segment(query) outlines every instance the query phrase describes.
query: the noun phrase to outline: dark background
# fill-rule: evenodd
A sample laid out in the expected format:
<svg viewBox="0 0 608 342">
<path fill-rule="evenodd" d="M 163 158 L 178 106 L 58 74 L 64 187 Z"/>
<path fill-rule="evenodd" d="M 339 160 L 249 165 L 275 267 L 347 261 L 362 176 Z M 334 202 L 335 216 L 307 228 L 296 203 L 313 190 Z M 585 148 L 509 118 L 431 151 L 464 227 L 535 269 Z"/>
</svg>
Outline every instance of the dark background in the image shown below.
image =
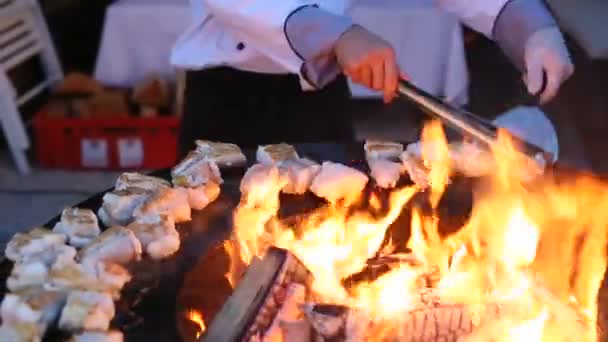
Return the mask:
<svg viewBox="0 0 608 342">
<path fill-rule="evenodd" d="M 57 51 L 65 72 L 76 70 L 92 74 L 101 35 L 106 7 L 114 1 L 111 0 L 38 0 L 45 15 Z"/>
</svg>

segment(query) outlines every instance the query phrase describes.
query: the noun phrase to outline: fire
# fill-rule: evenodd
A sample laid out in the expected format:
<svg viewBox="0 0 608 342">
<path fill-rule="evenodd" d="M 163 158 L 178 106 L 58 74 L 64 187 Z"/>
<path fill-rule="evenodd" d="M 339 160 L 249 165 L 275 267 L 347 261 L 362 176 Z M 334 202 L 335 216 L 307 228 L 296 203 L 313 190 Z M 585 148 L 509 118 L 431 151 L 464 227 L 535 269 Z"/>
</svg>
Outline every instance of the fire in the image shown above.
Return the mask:
<svg viewBox="0 0 608 342">
<path fill-rule="evenodd" d="M 422 129 L 422 155 L 424 164 L 430 170 L 429 175 L 429 181 L 431 189 L 431 204 L 435 207 L 448 184 L 451 170 L 451 163 L 450 152 L 444 132 L 440 122 L 436 121 L 432 121 Z"/>
<path fill-rule="evenodd" d="M 491 325 L 467 338 L 465 342 L 481 342 L 486 341 L 489 334 L 494 336 L 494 341 L 503 342 L 532 341 L 543 341 L 543 333 L 546 321 L 549 317 L 549 314 L 547 310 L 543 310 L 537 316 L 527 320 L 521 320 L 517 322 L 504 320 Z"/>
<path fill-rule="evenodd" d="M 320 294 L 327 300 L 337 301 L 344 303 L 349 299 L 341 280 L 364 268 L 368 259 L 372 258 L 380 248 L 390 223 L 394 221 L 401 212 L 402 208 L 416 192 L 416 187 L 409 187 L 393 193 L 390 199 L 391 209 L 383 218 L 376 220 L 367 213 L 358 213 L 352 216 L 347 216 L 344 208 L 326 208 L 317 213 L 321 222 L 310 221 L 301 223 L 302 236 L 297 236 L 292 229 L 287 229 L 275 221 L 272 230 L 273 245 L 287 249 L 294 253 L 315 276 L 313 287 L 314 291 Z"/>
<path fill-rule="evenodd" d="M 196 334 L 196 338 L 198 339 L 205 331 L 206 330 L 206 326 L 202 315 L 199 311 L 192 309 L 188 311 L 187 318 L 191 321 L 198 325 L 198 330 Z"/>
<path fill-rule="evenodd" d="M 509 330 L 508 339 L 511 341 L 522 341 L 526 340 L 541 341 L 543 336 L 543 331 L 544 325 L 548 317 L 548 313 L 545 309 L 538 317 L 522 323 L 513 327 Z"/>
<path fill-rule="evenodd" d="M 366 335 L 367 340 L 381 340 L 390 334 L 401 336 L 403 321 L 409 312 L 424 307 L 418 292 L 430 285 L 442 303 L 464 305 L 470 309 L 500 305 L 500 316 L 485 315 L 483 310 L 478 311 L 475 332 L 468 340 L 533 341 L 596 340 L 597 296 L 607 264 L 606 251 L 608 219 L 608 186 L 596 178 L 578 176 L 561 181 L 548 174 L 542 175 L 542 164 L 522 155 L 504 132 L 500 132 L 498 142 L 492 148 L 492 179 L 475 187 L 473 212 L 465 225 L 452 235 L 444 236 L 440 233 L 437 209 L 429 213 L 409 204 L 422 189 L 412 186 L 392 191 L 385 211 L 380 199 L 372 195 L 365 210 L 327 206 L 294 221 L 278 220 L 276 206 L 257 208 L 240 207 L 234 212 L 234 234 L 225 247 L 231 257 L 231 268 L 227 275 L 233 287 L 252 258 L 261 257 L 269 246 L 281 247 L 295 254 L 315 277 L 311 288 L 317 301 L 346 305 L 374 322 L 374 332 Z M 453 156 L 440 124 L 434 122 L 425 127 L 422 136 L 422 158 L 429 171 L 430 189 L 426 189 L 432 209 L 436 209 L 454 173 Z M 396 262 L 384 273 L 371 280 L 344 282 L 350 277 L 366 269 L 370 260 L 395 253 L 398 247 L 408 247 L 417 263 Z M 385 240 L 389 228 L 405 210 L 411 213 L 410 227 L 398 227 L 411 230 L 407 246 L 398 246 Z"/>
</svg>

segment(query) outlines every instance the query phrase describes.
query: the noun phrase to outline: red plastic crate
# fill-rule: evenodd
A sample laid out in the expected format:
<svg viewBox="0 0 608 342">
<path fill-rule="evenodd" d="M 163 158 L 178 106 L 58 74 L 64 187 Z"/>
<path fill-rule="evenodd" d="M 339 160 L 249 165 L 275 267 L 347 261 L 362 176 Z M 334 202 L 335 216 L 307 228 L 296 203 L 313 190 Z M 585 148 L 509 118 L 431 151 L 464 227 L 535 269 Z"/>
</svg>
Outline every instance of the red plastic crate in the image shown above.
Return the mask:
<svg viewBox="0 0 608 342">
<path fill-rule="evenodd" d="M 37 115 L 34 120 L 35 145 L 38 159 L 42 166 L 49 168 L 72 169 L 103 170 L 156 169 L 171 167 L 177 162 L 177 139 L 180 117 L 174 116 L 149 118 L 133 117 L 105 118 L 65 118 L 49 117 L 43 112 Z"/>
</svg>

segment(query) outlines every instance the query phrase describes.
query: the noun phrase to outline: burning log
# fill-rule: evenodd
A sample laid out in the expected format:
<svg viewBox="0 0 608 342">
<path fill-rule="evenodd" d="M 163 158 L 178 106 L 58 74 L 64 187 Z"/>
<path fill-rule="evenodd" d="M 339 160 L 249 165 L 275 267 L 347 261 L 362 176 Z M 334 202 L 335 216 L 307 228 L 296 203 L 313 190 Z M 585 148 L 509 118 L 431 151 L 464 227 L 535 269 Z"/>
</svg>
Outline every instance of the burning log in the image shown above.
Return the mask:
<svg viewBox="0 0 608 342">
<path fill-rule="evenodd" d="M 280 341 L 284 340 L 283 335 L 283 329 L 281 326 L 282 322 L 291 322 L 299 319 L 300 313 L 299 304 L 303 304 L 306 300 L 307 290 L 303 284 L 293 283 L 288 285 L 286 294 L 285 301 L 276 315 L 271 326 L 269 328 L 265 333 L 263 337 L 263 341 Z"/>
<path fill-rule="evenodd" d="M 298 342 L 311 342 L 312 327 L 307 319 L 300 319 L 295 321 L 282 321 L 280 324 L 282 335 L 283 341 Z"/>
<path fill-rule="evenodd" d="M 316 333 L 321 337 L 323 341 L 329 342 L 338 341 L 344 341 L 346 337 L 346 325 L 348 317 L 349 309 L 343 306 L 328 304 L 306 304 L 301 308 L 310 324 Z"/>
<path fill-rule="evenodd" d="M 420 302 L 430 306 L 438 303 L 438 296 L 434 288 L 438 285 L 441 275 L 437 266 L 428 266 L 413 253 L 394 253 L 386 255 L 380 252 L 378 256 L 367 260 L 366 267 L 359 272 L 343 279 L 342 284 L 347 289 L 356 288 L 358 284 L 374 281 L 383 275 L 391 271 L 395 267 L 402 265 L 406 265 L 413 271 L 419 272 L 417 279 L 418 291 Z"/>
<path fill-rule="evenodd" d="M 375 321 L 365 313 L 338 305 L 324 304 L 308 304 L 302 308 L 313 329 L 313 335 L 317 335 L 317 341 L 328 342 L 343 342 L 373 340 L 372 335 L 384 341 L 415 341 L 419 342 L 456 341 L 468 336 L 474 332 L 481 325 L 499 318 L 501 310 L 499 304 L 491 304 L 480 306 L 470 306 L 461 304 L 449 305 L 444 304 L 436 307 L 424 307 L 406 312 L 399 322 L 391 322 Z"/>
<path fill-rule="evenodd" d="M 270 328 L 286 301 L 289 287 L 300 283 L 306 289 L 310 288 L 312 277 L 310 273 L 294 255 L 283 249 L 272 247 L 267 252 L 263 259 L 254 259 L 250 265 L 231 296 L 218 313 L 203 336 L 201 341 L 247 341 L 260 339 Z"/>
<path fill-rule="evenodd" d="M 387 341 L 415 341 L 425 342 L 461 340 L 503 321 L 507 324 L 514 319 L 526 320 L 528 307 L 518 299 L 481 303 L 476 305 L 445 301 L 436 290 L 423 283 L 412 295 L 419 299 L 399 314 L 390 318 L 374 317 L 373 312 L 340 305 L 314 303 L 315 298 L 311 292 L 312 275 L 296 257 L 287 250 L 271 247 L 262 260 L 254 259 L 232 295 L 224 305 L 203 337 L 201 341 L 255 341 L 266 342 L 299 341 L 334 342 L 363 341 L 373 339 Z M 559 315 L 550 318 L 561 325 L 574 324 L 571 331 L 585 331 L 586 327 L 574 309 L 564 305 L 558 305 Z M 412 256 L 398 254 L 370 260 L 371 264 L 390 264 L 397 263 L 416 264 L 420 262 Z M 550 308 L 561 302 L 539 285 L 532 291 L 542 304 Z M 425 279 L 429 274 L 421 274 Z"/>
<path fill-rule="evenodd" d="M 312 276 L 296 257 L 285 250 L 273 247 L 269 249 L 263 260 L 254 259 L 232 295 L 219 312 L 203 336 L 201 341 L 309 341 L 313 340 L 325 342 L 363 340 L 374 330 L 367 327 L 371 321 L 364 320 L 352 322 L 361 319 L 360 313 L 343 306 L 331 304 L 317 304 L 305 301 L 312 299 L 308 291 L 310 287 Z M 420 301 L 419 309 L 407 312 L 404 319 L 405 325 L 394 335 L 405 341 L 435 341 L 456 339 L 472 332 L 476 320 L 469 307 L 462 305 L 441 305 L 435 292 L 429 288 L 419 291 Z M 492 314 L 498 311 L 498 306 L 493 306 Z M 305 319 L 300 318 L 300 313 L 304 314 Z M 485 316 L 492 316 L 485 312 Z"/>
<path fill-rule="evenodd" d="M 360 312 L 354 311 L 347 307 L 333 304 L 317 304 L 309 302 L 312 298 L 308 292 L 311 284 L 312 276 L 296 257 L 285 250 L 273 247 L 269 249 L 263 260 L 254 259 L 232 295 L 219 312 L 203 336 L 201 341 L 308 341 L 312 339 L 325 342 L 362 340 L 372 331 L 360 325 L 369 325 L 371 321 L 352 322 L 361 318 Z M 406 313 L 405 324 L 395 335 L 406 341 L 438 341 L 450 336 L 456 338 L 464 336 L 473 331 L 475 319 L 470 309 L 464 305 L 440 305 L 436 294 L 430 289 L 420 290 L 420 308 Z M 498 306 L 493 306 L 492 314 L 498 311 Z M 485 312 L 485 316 L 492 316 Z"/>
</svg>

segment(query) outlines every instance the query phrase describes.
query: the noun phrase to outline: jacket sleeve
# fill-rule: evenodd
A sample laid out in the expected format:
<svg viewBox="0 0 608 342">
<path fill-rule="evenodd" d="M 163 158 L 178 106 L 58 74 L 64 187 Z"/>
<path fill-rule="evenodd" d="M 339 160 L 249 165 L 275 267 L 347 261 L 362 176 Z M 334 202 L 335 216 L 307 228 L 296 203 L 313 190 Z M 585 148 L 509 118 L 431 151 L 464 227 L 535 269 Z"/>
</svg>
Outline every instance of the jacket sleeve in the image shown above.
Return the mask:
<svg viewBox="0 0 608 342">
<path fill-rule="evenodd" d="M 491 39 L 495 40 L 503 51 L 518 68 L 522 69 L 524 64 L 523 58 L 525 46 L 530 36 L 535 32 L 543 28 L 556 24 L 554 19 L 542 0 L 435 0 L 439 7 L 457 16 L 467 26 Z"/>
<path fill-rule="evenodd" d="M 332 13 L 317 6 L 308 6 L 294 13 L 288 20 L 285 27 L 285 33 L 290 44 L 294 50 L 304 61 L 301 72 L 303 77 L 312 85 L 317 88 L 321 88 L 333 81 L 341 71 L 337 61 L 334 48 L 337 41 L 344 32 L 350 28 L 353 24 L 352 20 L 346 16 Z"/>
<path fill-rule="evenodd" d="M 260 52 L 274 60 L 291 72 L 297 74 L 302 74 L 306 69 L 310 69 L 306 74 L 308 81 L 317 87 L 320 79 L 330 79 L 334 77 L 335 67 L 324 61 L 324 57 L 328 54 L 328 46 L 332 47 L 338 36 L 350 26 L 350 20 L 338 13 L 335 14 L 316 5 L 315 0 L 202 0 L 210 13 L 230 29 Z M 338 8 L 345 9 L 349 0 L 333 0 L 332 9 Z M 318 67 L 310 67 L 314 64 L 313 60 L 323 60 Z"/>
<path fill-rule="evenodd" d="M 529 39 L 534 33 L 542 29 L 558 25 L 543 0 L 510 0 L 504 7 L 497 19 L 494 25 L 493 32 L 493 38 L 520 71 L 525 69 L 525 60 L 524 62 L 525 48 Z"/>
</svg>

